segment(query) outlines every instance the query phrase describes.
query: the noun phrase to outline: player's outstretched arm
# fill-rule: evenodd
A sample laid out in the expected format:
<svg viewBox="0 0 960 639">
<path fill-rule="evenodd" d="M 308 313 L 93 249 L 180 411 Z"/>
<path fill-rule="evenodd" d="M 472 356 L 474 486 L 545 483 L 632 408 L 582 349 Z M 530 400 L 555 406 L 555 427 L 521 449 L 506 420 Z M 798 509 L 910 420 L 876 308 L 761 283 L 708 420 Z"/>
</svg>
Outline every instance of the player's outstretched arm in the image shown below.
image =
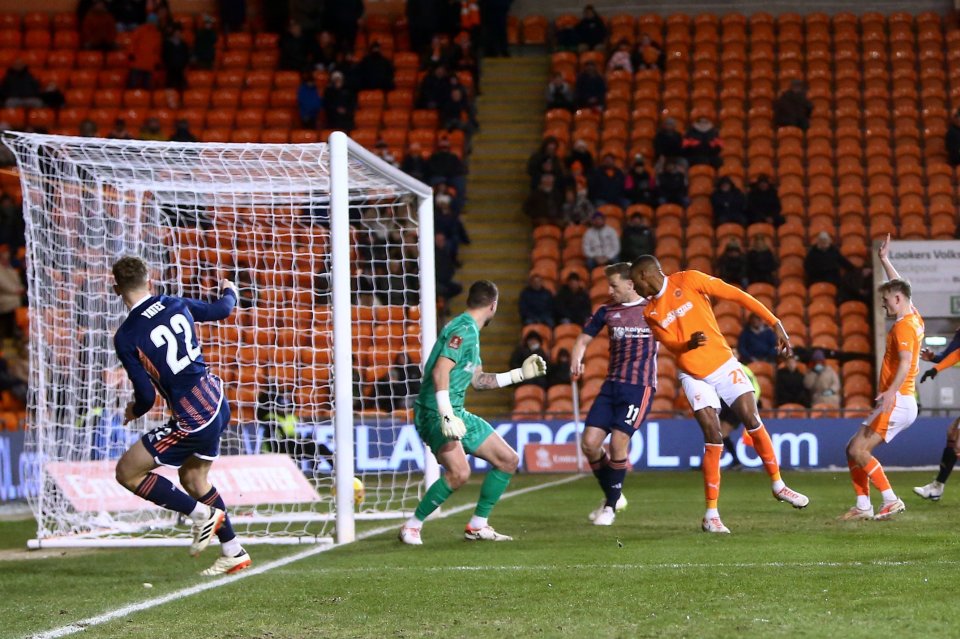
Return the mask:
<svg viewBox="0 0 960 639">
<path fill-rule="evenodd" d="M 508 386 L 546 375 L 547 368 L 545 360 L 538 355 L 530 355 L 523 361 L 522 366 L 503 373 L 486 373 L 482 371 L 482 366 L 478 366 L 475 370 L 472 379 L 472 386 L 478 390 L 488 390 Z"/>
<path fill-rule="evenodd" d="M 761 317 L 769 326 L 774 327 L 780 321 L 764 304 L 748 293 L 717 278 L 704 275 L 697 281 L 699 291 L 717 298 L 735 302 Z"/>
<path fill-rule="evenodd" d="M 899 279 L 899 273 L 897 272 L 889 258 L 889 254 L 890 234 L 888 233 L 878 249 L 878 255 L 885 272 L 887 279 Z"/>
<path fill-rule="evenodd" d="M 230 315 L 238 302 L 238 294 L 237 289 L 233 282 L 225 278 L 220 281 L 221 296 L 217 301 L 210 303 L 187 298 L 183 299 L 195 321 L 215 321 L 224 319 Z"/>
</svg>

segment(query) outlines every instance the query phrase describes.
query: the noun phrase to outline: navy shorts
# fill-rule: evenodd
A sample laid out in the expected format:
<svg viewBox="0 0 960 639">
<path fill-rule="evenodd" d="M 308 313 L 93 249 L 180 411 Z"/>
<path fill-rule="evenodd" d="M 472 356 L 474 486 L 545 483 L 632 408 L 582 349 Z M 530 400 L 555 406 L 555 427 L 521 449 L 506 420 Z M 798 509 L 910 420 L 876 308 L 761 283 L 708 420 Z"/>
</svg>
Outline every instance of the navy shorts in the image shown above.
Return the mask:
<svg viewBox="0 0 960 639">
<path fill-rule="evenodd" d="M 179 469 L 191 456 L 212 461 L 219 456 L 221 435 L 229 424 L 231 415 L 228 401 L 224 397 L 218 413 L 206 427 L 197 431 L 190 431 L 180 428 L 174 420 L 143 435 L 141 439 L 144 446 L 158 464 Z"/>
<path fill-rule="evenodd" d="M 605 380 L 587 415 L 586 426 L 600 428 L 608 432 L 618 430 L 632 436 L 646 418 L 649 412 L 656 389 L 649 386 L 628 384 Z"/>
</svg>

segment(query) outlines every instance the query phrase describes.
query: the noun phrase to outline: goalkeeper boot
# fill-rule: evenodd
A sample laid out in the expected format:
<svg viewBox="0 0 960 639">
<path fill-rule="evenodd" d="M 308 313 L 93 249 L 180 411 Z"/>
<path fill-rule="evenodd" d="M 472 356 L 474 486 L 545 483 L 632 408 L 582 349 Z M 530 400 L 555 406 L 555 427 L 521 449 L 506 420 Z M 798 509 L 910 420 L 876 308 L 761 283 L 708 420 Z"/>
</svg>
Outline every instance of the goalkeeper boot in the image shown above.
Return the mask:
<svg viewBox="0 0 960 639">
<path fill-rule="evenodd" d="M 423 543 L 420 534 L 422 529 L 404 526 L 402 526 L 398 534 L 398 539 L 403 543 L 409 545 L 422 545 Z"/>
<path fill-rule="evenodd" d="M 793 490 L 786 486 L 785 486 L 778 491 L 773 493 L 775 498 L 779 501 L 787 502 L 788 503 L 795 508 L 800 509 L 805 508 L 809 503 L 809 498 L 804 495 Z"/>
<path fill-rule="evenodd" d="M 513 541 L 512 537 L 498 533 L 490 526 L 474 529 L 467 525 L 464 534 L 464 539 L 468 541 Z"/>
<path fill-rule="evenodd" d="M 702 521 L 702 528 L 703 532 L 725 534 L 730 534 L 730 530 L 726 527 L 718 516 L 713 517 L 705 517 Z"/>
<path fill-rule="evenodd" d="M 199 555 L 209 544 L 212 538 L 225 521 L 225 511 L 215 507 L 210 507 L 210 514 L 208 518 L 204 520 L 194 521 L 192 528 L 193 540 L 190 549 L 190 554 L 195 557 Z"/>
<path fill-rule="evenodd" d="M 600 514 L 606 504 L 606 500 L 602 500 L 599 506 L 588 515 L 589 521 L 594 521 Z M 628 500 L 622 493 L 616 504 L 616 513 L 626 509 L 628 505 Z"/>
<path fill-rule="evenodd" d="M 933 501 L 939 501 L 943 494 L 945 485 L 938 481 L 934 481 L 926 485 L 912 488 L 914 492 L 921 497 Z"/>
<path fill-rule="evenodd" d="M 874 517 L 874 520 L 886 520 L 891 518 L 895 515 L 904 511 L 905 509 L 905 505 L 903 501 L 899 499 L 888 502 L 884 502 L 879 510 Z"/>
<path fill-rule="evenodd" d="M 200 575 L 207 576 L 216 576 L 226 574 L 233 574 L 251 566 L 252 562 L 249 554 L 244 549 L 240 553 L 235 556 L 220 556 L 211 567 L 201 571 Z"/>
<path fill-rule="evenodd" d="M 599 526 L 609 526 L 614 523 L 616 515 L 614 509 L 608 506 L 604 506 L 593 521 L 593 524 Z"/>
</svg>

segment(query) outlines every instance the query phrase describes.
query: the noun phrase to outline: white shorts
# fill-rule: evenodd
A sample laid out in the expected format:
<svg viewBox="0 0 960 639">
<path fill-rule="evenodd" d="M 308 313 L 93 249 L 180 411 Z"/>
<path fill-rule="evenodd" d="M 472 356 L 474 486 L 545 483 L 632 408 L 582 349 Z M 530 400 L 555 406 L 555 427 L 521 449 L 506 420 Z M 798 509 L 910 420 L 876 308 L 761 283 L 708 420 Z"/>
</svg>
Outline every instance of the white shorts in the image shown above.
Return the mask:
<svg viewBox="0 0 960 639">
<path fill-rule="evenodd" d="M 882 413 L 881 407 L 877 407 L 866 419 L 863 424 L 881 436 L 885 442 L 890 442 L 901 432 L 910 427 L 918 416 L 918 407 L 915 397 L 897 393 L 894 408 L 889 414 Z"/>
<path fill-rule="evenodd" d="M 719 411 L 721 407 L 721 399 L 730 407 L 738 397 L 748 392 L 754 392 L 754 387 L 744 372 L 740 363 L 733 357 L 705 378 L 695 377 L 680 371 L 679 378 L 684 392 L 694 412 L 709 406 Z"/>
</svg>

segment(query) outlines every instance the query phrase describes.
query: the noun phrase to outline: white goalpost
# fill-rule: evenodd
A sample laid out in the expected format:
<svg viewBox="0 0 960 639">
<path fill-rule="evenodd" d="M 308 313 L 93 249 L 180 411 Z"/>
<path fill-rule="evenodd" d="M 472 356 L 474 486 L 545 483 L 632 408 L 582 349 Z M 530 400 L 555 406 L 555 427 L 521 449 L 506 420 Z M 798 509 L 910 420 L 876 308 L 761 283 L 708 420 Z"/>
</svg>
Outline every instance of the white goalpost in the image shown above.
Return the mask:
<svg viewBox="0 0 960 639">
<path fill-rule="evenodd" d="M 288 145 L 175 143 L 97 139 L 8 132 L 3 141 L 15 152 L 21 180 L 27 240 L 30 366 L 26 452 L 31 487 L 28 498 L 39 525 L 29 547 L 189 545 L 189 521 L 127 493 L 112 477 L 117 458 L 143 433 L 166 422 L 169 411 L 159 403 L 145 417 L 123 426 L 123 410 L 133 391 L 113 350 L 113 336 L 127 312 L 112 288 L 111 265 L 122 255 L 137 255 L 147 260 L 156 292 L 209 300 L 218 296 L 217 282 L 226 276 L 238 285 L 241 302 L 228 320 L 196 324 L 205 363 L 224 381 L 233 416 L 210 477 L 226 500 L 237 534 L 244 543 L 345 543 L 354 540 L 356 520 L 404 517 L 414 509 L 424 486 L 439 477 L 436 461 L 415 435 L 411 409 L 420 381 L 419 363 L 427 357 L 436 334 L 432 189 L 387 164 L 338 131 L 327 144 Z M 174 469 L 158 471 L 175 480 Z"/>
</svg>

